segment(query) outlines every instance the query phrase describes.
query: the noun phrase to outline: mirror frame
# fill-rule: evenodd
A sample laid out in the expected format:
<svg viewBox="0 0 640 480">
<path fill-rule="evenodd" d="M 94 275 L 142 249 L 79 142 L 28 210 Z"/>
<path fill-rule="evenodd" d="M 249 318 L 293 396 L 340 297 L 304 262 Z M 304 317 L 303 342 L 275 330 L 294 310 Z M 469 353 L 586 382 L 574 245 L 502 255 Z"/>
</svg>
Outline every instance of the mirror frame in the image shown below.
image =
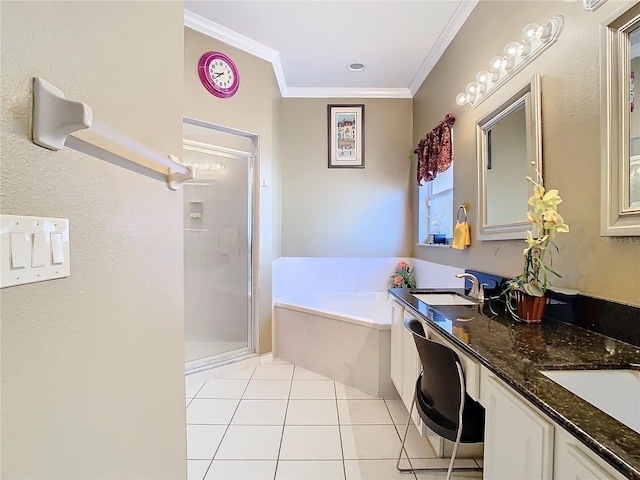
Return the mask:
<svg viewBox="0 0 640 480">
<path fill-rule="evenodd" d="M 632 1 L 632 8 L 627 4 L 602 24 L 602 54 L 603 64 L 601 70 L 602 103 L 601 108 L 603 147 L 601 166 L 601 193 L 600 236 L 640 236 L 640 207 L 626 207 L 629 203 L 628 191 L 630 178 L 630 133 L 629 116 L 625 114 L 630 96 L 630 86 L 628 80 L 630 73 L 630 58 L 629 33 L 640 25 L 640 5 Z"/>
<path fill-rule="evenodd" d="M 527 143 L 526 148 L 526 156 L 528 164 L 528 175 L 535 179 L 535 167 L 542 173 L 542 143 L 540 74 L 535 74 L 528 83 L 518 90 L 515 94 L 477 122 L 476 126 L 477 140 L 478 192 L 477 224 L 476 233 L 477 240 L 498 240 L 521 239 L 526 238 L 526 232 L 531 227 L 526 218 L 528 205 L 523 205 L 523 219 L 514 222 L 501 224 L 487 224 L 487 189 L 486 175 L 488 155 L 488 138 L 487 131 L 507 115 L 524 104 L 525 110 Z M 534 185 L 528 185 L 528 196 L 532 195 Z"/>
</svg>

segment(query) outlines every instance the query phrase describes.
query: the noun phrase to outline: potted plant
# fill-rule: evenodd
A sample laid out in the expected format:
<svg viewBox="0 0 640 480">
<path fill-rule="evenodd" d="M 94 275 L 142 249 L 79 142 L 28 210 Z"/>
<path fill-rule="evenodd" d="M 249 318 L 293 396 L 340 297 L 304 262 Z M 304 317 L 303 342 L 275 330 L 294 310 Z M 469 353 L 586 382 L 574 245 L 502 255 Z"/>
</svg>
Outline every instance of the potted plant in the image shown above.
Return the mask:
<svg viewBox="0 0 640 480">
<path fill-rule="evenodd" d="M 549 283 L 549 274 L 562 277 L 550 267 L 551 259 L 551 246 L 557 249 L 553 241 L 557 233 L 568 233 L 569 228 L 558 211 L 558 206 L 562 201 L 557 189 L 545 190 L 541 173 L 536 167 L 536 179 L 525 177 L 534 184 L 533 194 L 529 199 L 528 203 L 531 207 L 527 215 L 528 222 L 533 226 L 527 233 L 526 241 L 528 245 L 523 251 L 524 259 L 524 265 L 523 272 L 507 285 L 506 306 L 514 318 L 530 323 L 536 323 L 541 321 L 546 301 L 546 293 Z M 515 299 L 516 308 L 512 305 Z"/>
<path fill-rule="evenodd" d="M 396 266 L 395 270 L 390 277 L 389 284 L 389 288 L 415 288 L 416 284 L 413 275 L 413 271 L 407 262 L 401 261 Z"/>
</svg>

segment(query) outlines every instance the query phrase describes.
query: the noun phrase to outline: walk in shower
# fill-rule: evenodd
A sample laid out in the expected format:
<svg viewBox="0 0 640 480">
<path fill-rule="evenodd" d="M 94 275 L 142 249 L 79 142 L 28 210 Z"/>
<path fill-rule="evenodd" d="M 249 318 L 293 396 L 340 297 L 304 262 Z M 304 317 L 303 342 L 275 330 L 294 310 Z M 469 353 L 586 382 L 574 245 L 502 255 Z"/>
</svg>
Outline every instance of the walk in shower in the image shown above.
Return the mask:
<svg viewBox="0 0 640 480">
<path fill-rule="evenodd" d="M 254 352 L 252 302 L 252 223 L 253 141 L 249 138 L 222 132 L 190 123 L 185 119 L 184 129 L 183 162 L 193 168 L 195 178 L 184 183 L 183 218 L 184 229 L 185 363 L 187 371 L 194 371 L 231 360 Z"/>
</svg>

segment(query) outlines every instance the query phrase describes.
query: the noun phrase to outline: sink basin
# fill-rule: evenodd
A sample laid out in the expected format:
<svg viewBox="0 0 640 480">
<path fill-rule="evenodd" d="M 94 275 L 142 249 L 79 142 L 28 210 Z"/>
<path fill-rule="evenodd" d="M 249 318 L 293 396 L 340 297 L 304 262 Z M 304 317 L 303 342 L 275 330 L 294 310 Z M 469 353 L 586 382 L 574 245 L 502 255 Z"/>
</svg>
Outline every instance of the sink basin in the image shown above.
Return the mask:
<svg viewBox="0 0 640 480">
<path fill-rule="evenodd" d="M 432 305 L 475 305 L 476 303 L 454 293 L 447 292 L 439 293 L 433 293 L 411 294 L 416 298 L 427 304 Z"/>
<path fill-rule="evenodd" d="M 573 370 L 569 371 L 553 370 L 548 370 L 541 373 L 568 390 L 606 413 L 640 434 L 640 371 L 630 370 Z"/>
</svg>

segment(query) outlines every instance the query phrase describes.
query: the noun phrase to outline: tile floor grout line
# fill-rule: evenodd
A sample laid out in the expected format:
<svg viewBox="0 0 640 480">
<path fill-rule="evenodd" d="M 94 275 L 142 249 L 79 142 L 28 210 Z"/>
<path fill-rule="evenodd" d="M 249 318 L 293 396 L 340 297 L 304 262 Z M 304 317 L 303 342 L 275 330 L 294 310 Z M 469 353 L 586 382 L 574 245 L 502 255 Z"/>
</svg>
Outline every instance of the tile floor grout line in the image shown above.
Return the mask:
<svg viewBox="0 0 640 480">
<path fill-rule="evenodd" d="M 274 474 L 274 480 L 276 479 L 278 468 L 280 461 L 280 455 L 282 447 L 287 416 L 291 393 L 293 384 L 293 380 L 295 375 L 295 369 L 296 367 L 294 363 L 291 376 L 289 392 L 287 398 L 287 403 L 285 409 L 285 415 L 283 419 L 282 426 L 282 431 L 280 440 L 280 444 L 278 450 Z"/>
<path fill-rule="evenodd" d="M 218 452 L 227 433 L 237 410 L 238 409 L 243 396 L 247 389 L 252 377 L 255 372 L 256 367 L 252 367 L 254 368 L 245 388 L 231 418 L 227 424 L 224 432 L 215 450 L 212 458 L 204 474 L 203 479 L 204 480 L 212 466 L 215 457 Z"/>
<path fill-rule="evenodd" d="M 190 404 L 192 402 L 202 390 L 206 384 L 208 380 L 205 380 L 204 382 L 191 399 L 191 402 L 188 403 Z"/>
<path fill-rule="evenodd" d="M 341 422 L 338 403 L 336 382 L 334 379 L 333 383 L 335 399 L 336 412 L 338 423 L 338 430 L 340 442 L 340 447 L 342 459 L 342 465 L 343 475 L 346 480 L 346 467 L 344 455 L 344 449 L 342 437 L 342 427 L 341 429 L 342 424 Z"/>
</svg>

